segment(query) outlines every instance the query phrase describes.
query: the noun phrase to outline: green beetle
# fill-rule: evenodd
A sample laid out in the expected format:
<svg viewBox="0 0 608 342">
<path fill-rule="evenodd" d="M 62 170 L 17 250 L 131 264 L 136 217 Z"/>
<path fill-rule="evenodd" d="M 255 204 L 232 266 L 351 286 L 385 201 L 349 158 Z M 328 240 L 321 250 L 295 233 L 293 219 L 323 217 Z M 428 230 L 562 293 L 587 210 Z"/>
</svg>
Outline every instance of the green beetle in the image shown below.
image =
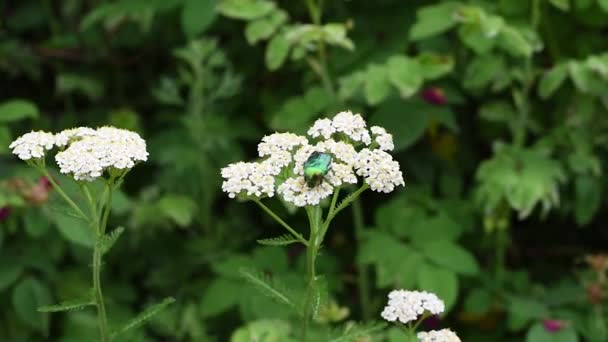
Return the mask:
<svg viewBox="0 0 608 342">
<path fill-rule="evenodd" d="M 304 170 L 304 176 L 307 184 L 310 189 L 320 184 L 324 177 L 329 171 L 331 168 L 332 157 L 329 154 L 315 151 L 309 157 L 306 161 L 303 166 Z"/>
</svg>

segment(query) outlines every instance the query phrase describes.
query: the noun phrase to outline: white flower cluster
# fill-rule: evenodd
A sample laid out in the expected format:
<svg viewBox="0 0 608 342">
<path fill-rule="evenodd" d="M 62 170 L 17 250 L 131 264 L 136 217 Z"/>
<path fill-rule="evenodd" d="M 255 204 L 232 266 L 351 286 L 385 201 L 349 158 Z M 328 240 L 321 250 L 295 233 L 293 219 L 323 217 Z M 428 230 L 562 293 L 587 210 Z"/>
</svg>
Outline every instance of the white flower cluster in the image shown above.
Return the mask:
<svg viewBox="0 0 608 342">
<path fill-rule="evenodd" d="M 147 160 L 148 154 L 145 141 L 136 133 L 127 130 L 110 127 L 102 127 L 95 130 L 87 127 L 77 127 L 79 128 L 68 129 L 54 135 L 50 133 L 40 131 L 27 133 L 14 141 L 9 146 L 20 159 L 24 160 L 44 158 L 46 150 L 50 150 L 55 146 L 65 148 L 54 156 L 62 174 L 70 174 L 77 180 L 92 180 L 103 175 L 104 171 L 111 169 L 123 170 L 130 169 L 138 162 Z"/>
<path fill-rule="evenodd" d="M 391 322 L 398 321 L 405 324 L 411 321 L 415 321 L 421 315 L 426 311 L 434 315 L 442 313 L 445 309 L 445 305 L 435 294 L 423 291 L 392 290 L 388 296 L 389 300 L 381 314 L 384 319 Z"/>
<path fill-rule="evenodd" d="M 45 157 L 45 151 L 53 148 L 55 141 L 53 134 L 42 131 L 38 131 L 27 133 L 12 142 L 9 146 L 13 153 L 23 160 L 38 159 Z"/>
<path fill-rule="evenodd" d="M 448 329 L 441 329 L 443 330 L 425 332 L 421 332 L 417 334 L 418 339 L 422 342 L 461 342 L 460 338 L 452 331 Z"/>
<path fill-rule="evenodd" d="M 55 158 L 62 174 L 70 174 L 77 180 L 85 180 L 90 181 L 102 176 L 103 172 L 110 169 L 123 170 L 131 169 L 138 162 L 147 160 L 148 154 L 145 141 L 136 133 L 127 130 L 110 127 L 101 127 L 94 131 L 86 128 L 73 129 L 64 134 L 58 133 L 61 144 L 67 139 L 68 144 L 66 149 L 58 153 Z"/>
<path fill-rule="evenodd" d="M 282 196 L 284 200 L 298 206 L 315 205 L 332 194 L 335 188 L 347 184 L 357 184 L 357 175 L 361 175 L 372 190 L 387 193 L 393 191 L 396 186 L 405 184 L 398 163 L 386 152 L 394 148 L 392 137 L 384 128 L 376 126 L 371 127 L 371 135 L 362 116 L 351 112 L 340 112 L 332 119 L 318 119 L 308 131 L 308 135 L 317 142 L 311 142 L 305 137 L 290 133 L 275 133 L 264 137 L 258 147 L 258 154 L 262 161 L 251 163 L 239 162 L 228 166 L 222 170 L 223 183 L 222 188 L 231 198 L 241 194 L 258 197 L 263 196 L 272 197 L 276 192 Z M 304 177 L 304 165 L 313 152 L 320 152 L 330 154 L 332 159 L 329 169 L 322 182 L 310 188 Z M 275 178 L 280 173 L 285 180 L 274 189 Z M 358 151 L 356 147 L 362 144 L 364 148 Z"/>
<path fill-rule="evenodd" d="M 222 183 L 222 190 L 228 193 L 232 199 L 242 192 L 244 192 L 249 196 L 254 196 L 259 197 L 263 195 L 270 197 L 274 196 L 274 191 L 275 177 L 280 169 L 273 166 L 273 164 L 268 162 L 256 163 L 237 162 L 229 165 L 221 170 L 221 176 L 227 180 Z"/>
</svg>

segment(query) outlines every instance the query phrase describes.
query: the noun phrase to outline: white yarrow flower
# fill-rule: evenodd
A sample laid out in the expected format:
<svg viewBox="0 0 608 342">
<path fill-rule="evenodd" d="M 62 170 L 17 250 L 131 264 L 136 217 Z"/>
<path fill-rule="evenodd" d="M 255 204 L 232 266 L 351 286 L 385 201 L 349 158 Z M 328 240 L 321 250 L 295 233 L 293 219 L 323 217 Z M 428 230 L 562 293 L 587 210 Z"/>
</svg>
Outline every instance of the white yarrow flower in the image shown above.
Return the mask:
<svg viewBox="0 0 608 342">
<path fill-rule="evenodd" d="M 222 185 L 222 190 L 228 194 L 230 198 L 234 198 L 238 195 L 243 194 L 250 196 L 260 197 L 264 195 L 270 197 L 274 196 L 275 189 L 274 185 L 276 168 L 273 167 L 272 163 L 238 162 L 229 165 L 221 169 L 221 176 L 225 179 Z"/>
<path fill-rule="evenodd" d="M 441 329 L 443 330 L 434 331 L 434 330 L 427 332 L 420 332 L 416 335 L 421 342 L 461 342 L 460 338 L 452 331 L 448 329 Z"/>
<path fill-rule="evenodd" d="M 311 128 L 307 132 L 311 137 L 316 138 L 321 136 L 326 139 L 330 138 L 332 134 L 336 132 L 335 128 L 332 124 L 332 120 L 325 118 L 316 120 Z"/>
<path fill-rule="evenodd" d="M 317 205 L 325 198 L 329 197 L 334 191 L 334 187 L 327 182 L 322 182 L 317 186 L 310 188 L 307 185 L 303 176 L 297 176 L 288 179 L 278 187 L 277 192 L 282 195 L 283 199 L 299 207 L 310 205 Z"/>
<path fill-rule="evenodd" d="M 290 151 L 298 146 L 307 144 L 308 140 L 304 137 L 291 133 L 276 133 L 269 135 L 262 138 L 262 142 L 258 146 L 258 152 L 260 157 L 270 156 L 277 152 L 282 151 Z"/>
<path fill-rule="evenodd" d="M 371 142 L 371 138 L 369 133 L 366 127 L 365 121 L 360 114 L 353 114 L 351 111 L 339 112 L 332 120 L 332 125 L 336 132 L 340 132 L 346 135 L 354 141 L 358 142 L 362 142 L 366 145 L 369 145 Z"/>
<path fill-rule="evenodd" d="M 388 193 L 393 191 L 396 186 L 404 185 L 404 181 L 402 173 L 400 169 L 399 163 L 394 160 L 391 155 L 384 151 L 376 149 L 372 150 L 365 148 L 359 152 L 357 162 L 355 165 L 357 175 L 364 177 L 366 182 L 373 191 Z"/>
<path fill-rule="evenodd" d="M 55 145 L 59 147 L 63 147 L 67 145 L 73 141 L 81 139 L 85 137 L 91 136 L 95 136 L 97 134 L 95 130 L 91 128 L 87 127 L 76 127 L 78 128 L 67 129 L 55 134 Z"/>
<path fill-rule="evenodd" d="M 435 294 L 423 291 L 392 290 L 388 296 L 389 300 L 381 314 L 384 319 L 391 322 L 398 321 L 404 324 L 415 320 L 426 311 L 434 315 L 442 313 L 445 309 L 444 303 Z"/>
<path fill-rule="evenodd" d="M 110 169 L 123 170 L 131 169 L 137 162 L 146 161 L 148 157 L 145 141 L 136 133 L 127 130 L 110 127 L 101 127 L 96 130 L 94 135 L 85 135 L 78 140 L 71 142 L 65 150 L 58 153 L 55 158 L 60 168 L 60 172 L 66 174 L 70 174 L 77 180 L 85 180 L 90 181 L 102 176 L 103 172 Z"/>
<path fill-rule="evenodd" d="M 12 149 L 13 154 L 17 155 L 21 160 L 39 159 L 45 157 L 45 151 L 53 148 L 55 141 L 53 134 L 42 131 L 37 131 L 24 134 L 9 145 L 9 148 Z"/>
<path fill-rule="evenodd" d="M 374 138 L 374 140 L 378 145 L 380 150 L 388 151 L 392 151 L 394 148 L 394 144 L 392 135 L 387 132 L 383 127 L 376 126 L 372 126 L 370 129 Z"/>
</svg>

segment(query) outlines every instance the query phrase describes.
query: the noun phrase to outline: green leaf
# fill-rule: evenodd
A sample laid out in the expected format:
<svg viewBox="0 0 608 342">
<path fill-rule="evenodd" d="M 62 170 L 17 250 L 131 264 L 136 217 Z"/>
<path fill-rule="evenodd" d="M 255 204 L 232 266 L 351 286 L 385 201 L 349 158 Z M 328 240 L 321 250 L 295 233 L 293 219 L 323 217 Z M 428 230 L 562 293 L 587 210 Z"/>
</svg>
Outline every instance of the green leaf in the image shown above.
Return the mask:
<svg viewBox="0 0 608 342">
<path fill-rule="evenodd" d="M 263 0 L 220 0 L 217 9 L 223 15 L 234 19 L 251 20 L 264 16 L 273 10 L 276 6 L 274 2 Z"/>
<path fill-rule="evenodd" d="M 248 23 L 245 30 L 245 35 L 249 44 L 255 44 L 256 42 L 270 38 L 288 19 L 288 16 L 286 12 L 281 10 L 277 10 L 279 11 L 274 11 L 268 16 L 257 19 Z"/>
<path fill-rule="evenodd" d="M 10 149 L 8 147 L 13 140 L 12 135 L 10 129 L 6 126 L 4 126 L 0 125 L 0 155 L 10 154 L 9 153 Z"/>
<path fill-rule="evenodd" d="M 455 304 L 457 298 L 459 285 L 458 283 L 458 279 L 455 273 L 449 270 L 435 267 L 426 263 L 422 265 L 418 275 L 418 285 L 421 290 L 428 291 L 434 293 L 445 303 L 446 311 L 449 311 L 451 307 Z"/>
<path fill-rule="evenodd" d="M 162 302 L 152 305 L 147 308 L 142 312 L 128 322 L 128 323 L 112 334 L 112 339 L 131 330 L 143 325 L 154 316 L 166 308 L 166 307 L 175 302 L 175 299 L 171 297 L 166 297 Z"/>
<path fill-rule="evenodd" d="M 74 311 L 81 310 L 88 306 L 94 306 L 96 305 L 92 298 L 87 298 L 89 299 L 84 299 L 64 301 L 58 304 L 39 307 L 37 310 L 44 313 L 49 312 L 53 312 Z"/>
<path fill-rule="evenodd" d="M 54 211 L 53 217 L 56 225 L 61 235 L 69 241 L 85 247 L 93 247 L 94 243 L 93 232 L 93 227 L 84 220 L 78 217 L 70 216 L 71 214 Z"/>
<path fill-rule="evenodd" d="M 603 11 L 608 12 L 608 0 L 598 0 L 598 3 L 600 7 Z M 563 0 L 561 1 L 565 1 L 567 0 Z"/>
<path fill-rule="evenodd" d="M 390 71 L 388 74 L 388 78 L 392 85 L 398 89 L 402 98 L 408 98 L 417 92 L 423 83 L 423 78 L 420 72 L 421 67 L 417 61 L 403 56 L 394 56 L 388 59 L 387 66 L 386 66 Z"/>
<path fill-rule="evenodd" d="M 21 275 L 24 270 L 23 264 L 14 260 L 14 256 L 7 255 L 6 252 L 0 255 L 0 292 L 4 291 L 7 288 L 13 284 Z"/>
<path fill-rule="evenodd" d="M 330 340 L 330 342 L 349 342 L 365 340 L 371 336 L 383 330 L 387 327 L 387 324 L 383 322 L 356 323 L 352 323 L 348 322 L 350 323 L 345 324 L 343 328 L 337 333 L 333 334 L 338 336 Z"/>
<path fill-rule="evenodd" d="M 97 78 L 89 75 L 78 73 L 60 73 L 56 79 L 56 89 L 59 94 L 80 94 L 86 96 L 92 100 L 96 100 L 102 97 L 105 91 L 103 83 Z"/>
<path fill-rule="evenodd" d="M 239 271 L 242 277 L 257 288 L 261 293 L 278 302 L 285 305 L 293 310 L 297 310 L 295 302 L 291 299 L 284 288 L 275 281 L 271 279 L 265 275 L 261 272 L 257 272 L 249 270 L 242 269 Z"/>
<path fill-rule="evenodd" d="M 215 8 L 217 4 L 217 0 L 185 0 L 181 15 L 181 23 L 183 31 L 188 38 L 192 38 L 205 31 L 214 21 L 216 17 L 216 12 Z"/>
<path fill-rule="evenodd" d="M 240 298 L 236 295 L 227 296 L 226 293 L 238 294 L 242 289 L 242 282 L 222 277 L 218 277 L 218 278 L 211 280 L 209 286 L 205 289 L 201 298 L 199 311 L 201 316 L 205 318 L 208 317 L 212 317 L 222 313 L 239 304 Z"/>
<path fill-rule="evenodd" d="M 427 52 L 423 52 L 417 57 L 420 68 L 419 72 L 425 80 L 433 80 L 445 75 L 453 70 L 454 66 L 454 58 L 449 55 L 441 55 L 433 53 Z"/>
<path fill-rule="evenodd" d="M 347 31 L 346 24 L 340 23 L 330 23 L 323 26 L 322 31 L 323 34 L 322 37 L 327 44 L 341 47 L 348 50 L 354 50 L 354 43 L 347 36 Z"/>
<path fill-rule="evenodd" d="M 368 104 L 374 106 L 385 100 L 390 93 L 390 85 L 388 81 L 388 71 L 386 67 L 381 65 L 371 64 L 366 71 L 366 77 L 364 85 L 364 93 Z"/>
<path fill-rule="evenodd" d="M 299 240 L 291 235 L 292 234 L 285 234 L 280 236 L 272 238 L 262 239 L 257 240 L 257 242 L 263 245 L 276 246 L 282 246 L 291 244 L 299 242 Z"/>
<path fill-rule="evenodd" d="M 499 56 L 489 54 L 487 55 L 482 55 L 472 60 L 466 69 L 463 83 L 464 87 L 473 90 L 477 90 L 487 88 L 496 78 L 499 73 L 504 72 L 505 67 L 503 58 Z"/>
<path fill-rule="evenodd" d="M 442 213 L 437 215 L 413 222 L 401 223 L 410 226 L 409 236 L 414 244 L 425 244 L 427 241 L 438 240 L 454 241 L 460 236 L 463 231 L 463 227 L 457 223 L 454 219 L 445 214 Z"/>
<path fill-rule="evenodd" d="M 51 296 L 47 288 L 35 278 L 31 277 L 27 277 L 20 281 L 13 290 L 12 297 L 12 303 L 18 317 L 26 323 L 32 328 L 39 331 L 44 334 L 48 334 L 49 324 L 49 320 L 47 315 L 37 311 L 37 308 L 41 306 L 46 305 L 51 301 Z"/>
<path fill-rule="evenodd" d="M 544 99 L 546 99 L 552 95 L 563 83 L 566 79 L 568 75 L 568 69 L 566 64 L 558 64 L 548 72 L 543 75 L 540 81 L 538 89 L 539 96 Z"/>
<path fill-rule="evenodd" d="M 465 300 L 464 307 L 467 313 L 471 313 L 477 315 L 483 315 L 487 313 L 491 310 L 494 298 L 491 292 L 485 289 L 480 288 L 476 288 L 471 291 Z"/>
<path fill-rule="evenodd" d="M 250 342 L 254 341 L 259 342 L 295 342 L 295 340 L 290 337 L 292 328 L 287 322 L 279 320 L 258 320 L 241 327 L 234 332 L 230 338 L 230 342 Z"/>
<path fill-rule="evenodd" d="M 322 112 L 330 105 L 332 99 L 326 91 L 320 87 L 310 87 L 303 96 L 299 96 L 288 99 L 273 115 L 269 126 L 276 130 L 289 130 L 297 132 L 305 132 L 306 127 Z"/>
<path fill-rule="evenodd" d="M 38 238 L 44 235 L 49 229 L 51 225 L 51 222 L 45 214 L 42 209 L 37 207 L 34 207 L 29 209 L 24 217 L 24 223 L 25 229 L 29 236 L 34 238 Z"/>
<path fill-rule="evenodd" d="M 104 235 L 101 239 L 101 252 L 102 254 L 106 254 L 114 245 L 119 238 L 121 236 L 125 229 L 122 227 L 118 227 L 112 231 L 111 232 Z"/>
<path fill-rule="evenodd" d="M 601 192 L 602 187 L 600 181 L 594 177 L 586 176 L 578 176 L 575 181 L 575 216 L 577 224 L 581 226 L 588 224 L 593 218 L 600 206 L 602 197 Z"/>
<path fill-rule="evenodd" d="M 544 304 L 534 299 L 531 299 L 519 297 L 510 297 L 507 302 L 508 304 L 508 311 L 513 315 L 518 316 L 522 319 L 526 321 L 537 319 L 543 319 L 549 317 L 550 313 L 548 307 Z"/>
<path fill-rule="evenodd" d="M 289 52 L 290 47 L 290 43 L 286 38 L 284 34 L 277 34 L 272 38 L 268 44 L 265 57 L 266 65 L 271 72 L 280 68 L 284 62 Z"/>
<path fill-rule="evenodd" d="M 550 3 L 555 7 L 563 11 L 568 11 L 570 8 L 570 0 L 549 0 Z M 602 0 L 599 0 L 600 4 Z"/>
<path fill-rule="evenodd" d="M 507 26 L 502 29 L 499 38 L 499 42 L 503 48 L 512 55 L 516 57 L 529 57 L 533 54 L 534 50 L 532 45 L 525 37 L 520 31 L 512 27 Z"/>
<path fill-rule="evenodd" d="M 479 266 L 473 255 L 469 252 L 455 243 L 446 240 L 438 239 L 437 240 L 425 243 L 421 245 L 422 252 L 428 259 L 439 265 L 464 275 L 476 275 L 479 271 Z"/>
<path fill-rule="evenodd" d="M 575 330 L 572 326 L 568 325 L 562 329 L 558 331 L 552 332 L 547 331 L 544 327 L 542 323 L 536 323 L 529 329 L 526 338 L 526 342 L 578 342 L 579 340 L 577 334 Z"/>
<path fill-rule="evenodd" d="M 455 2 L 446 2 L 435 5 L 423 7 L 416 12 L 416 21 L 409 33 L 410 39 L 415 40 L 419 40 L 433 36 L 445 32 L 457 24 L 454 18 L 455 13 L 460 5 Z"/>
<path fill-rule="evenodd" d="M 35 119 L 39 117 L 39 111 L 36 105 L 28 100 L 20 99 L 13 99 L 3 102 L 0 106 L 0 124 L 12 122 L 30 118 Z"/>
<path fill-rule="evenodd" d="M 163 214 L 173 220 L 179 227 L 186 227 L 190 225 L 194 216 L 196 209 L 197 209 L 196 204 L 192 199 L 186 196 L 173 194 L 171 195 L 167 195 L 161 198 L 159 202 L 159 207 Z"/>
</svg>

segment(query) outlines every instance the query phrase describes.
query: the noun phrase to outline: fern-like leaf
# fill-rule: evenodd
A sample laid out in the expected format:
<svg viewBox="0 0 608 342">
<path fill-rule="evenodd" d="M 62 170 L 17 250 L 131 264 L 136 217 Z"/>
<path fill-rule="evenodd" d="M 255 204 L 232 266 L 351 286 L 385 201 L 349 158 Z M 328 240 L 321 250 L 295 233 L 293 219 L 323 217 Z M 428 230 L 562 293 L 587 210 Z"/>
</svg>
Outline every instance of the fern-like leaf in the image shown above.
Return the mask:
<svg viewBox="0 0 608 342">
<path fill-rule="evenodd" d="M 299 240 L 291 235 L 289 234 L 285 234 L 280 236 L 272 238 L 263 239 L 257 240 L 257 242 L 263 245 L 276 246 L 281 246 L 288 245 L 290 244 L 299 242 Z"/>
<path fill-rule="evenodd" d="M 109 233 L 104 235 L 101 240 L 101 250 L 102 254 L 105 254 L 111 249 L 118 239 L 121 236 L 125 229 L 122 227 L 118 227 Z"/>
<path fill-rule="evenodd" d="M 346 324 L 344 328 L 340 331 L 336 331 L 333 335 L 335 336 L 329 342 L 348 342 L 359 341 L 363 337 L 367 337 L 377 332 L 385 329 L 386 323 L 379 322 L 361 323 L 357 323 L 351 322 Z"/>
<path fill-rule="evenodd" d="M 82 299 L 78 300 L 70 300 L 62 302 L 58 304 L 46 306 L 39 307 L 36 311 L 46 313 L 51 312 L 74 311 L 81 310 L 88 306 L 92 306 L 96 305 L 94 301 L 90 299 Z"/>
<path fill-rule="evenodd" d="M 130 330 L 138 327 L 146 323 L 150 319 L 157 314 L 163 310 L 169 305 L 175 302 L 175 298 L 169 297 L 160 302 L 149 307 L 139 314 L 128 323 L 118 330 L 112 334 L 113 338 Z"/>
<path fill-rule="evenodd" d="M 243 269 L 241 269 L 240 272 L 243 277 L 249 282 L 253 285 L 262 293 L 278 302 L 287 306 L 292 309 L 297 311 L 297 307 L 293 300 L 291 299 L 286 290 L 275 281 L 271 279 L 265 275 L 261 272 Z"/>
</svg>

